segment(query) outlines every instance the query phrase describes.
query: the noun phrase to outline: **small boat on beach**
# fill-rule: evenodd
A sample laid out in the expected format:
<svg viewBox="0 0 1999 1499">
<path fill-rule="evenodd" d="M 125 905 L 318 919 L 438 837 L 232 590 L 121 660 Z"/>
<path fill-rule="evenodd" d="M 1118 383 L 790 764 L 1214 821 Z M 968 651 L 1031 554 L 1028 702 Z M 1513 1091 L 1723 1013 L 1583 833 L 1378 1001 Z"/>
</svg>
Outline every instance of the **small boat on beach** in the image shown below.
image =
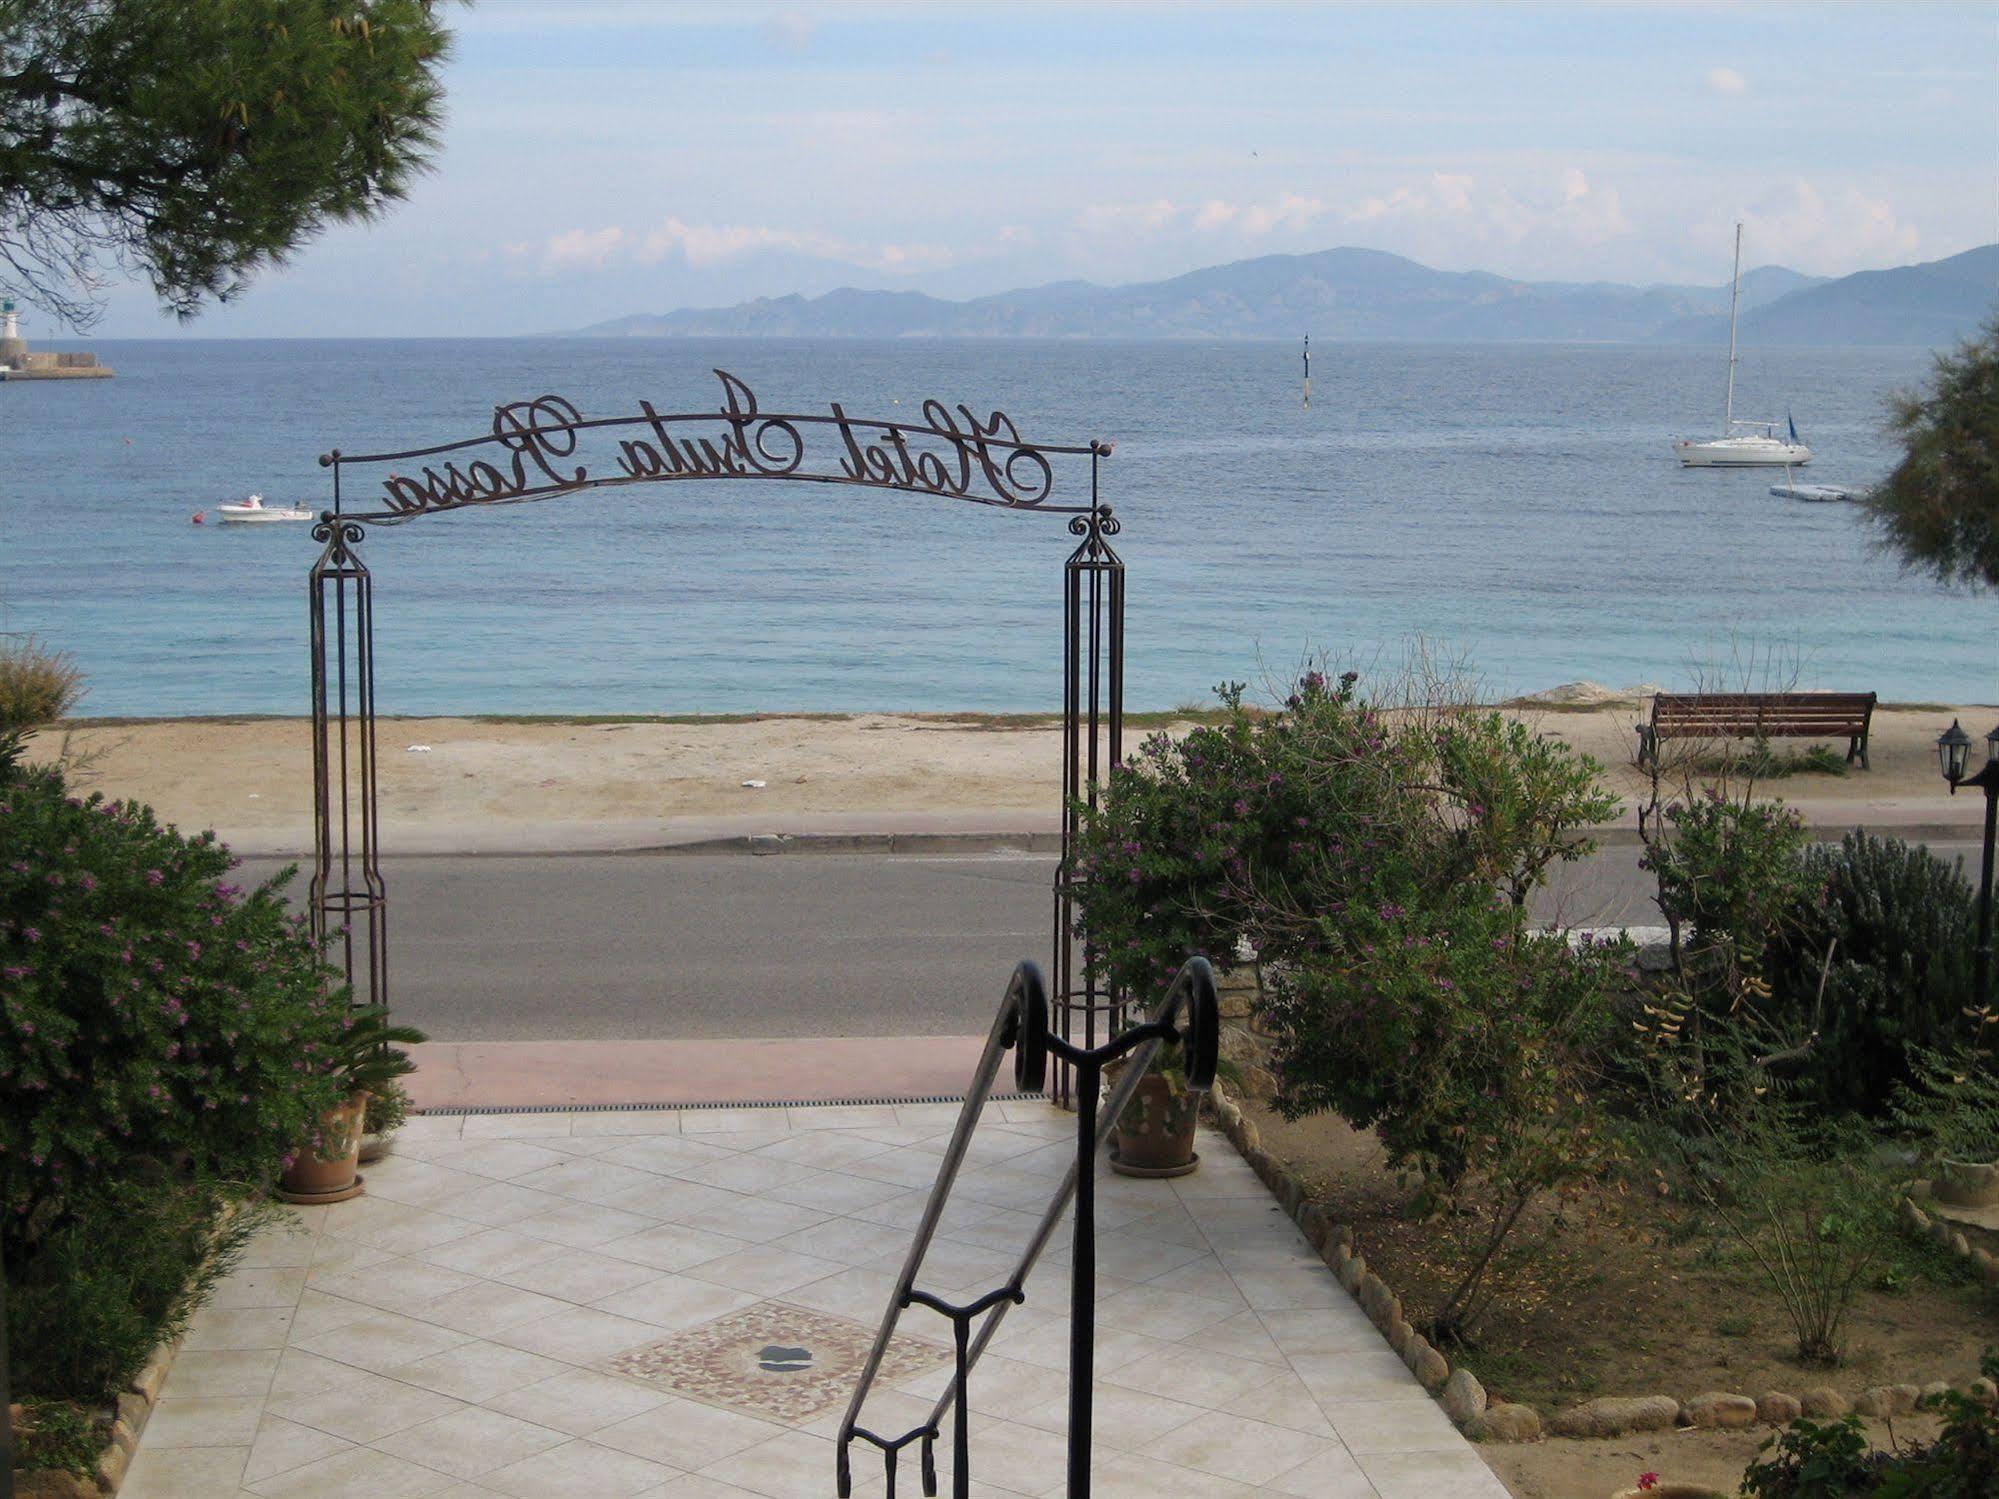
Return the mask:
<svg viewBox="0 0 1999 1499">
<path fill-rule="evenodd" d="M 1731 468 L 1805 465 L 1812 460 L 1812 450 L 1799 439 L 1794 421 L 1787 419 L 1788 439 L 1777 436 L 1778 423 L 1737 420 L 1733 416 L 1733 395 L 1737 362 L 1736 331 L 1739 297 L 1742 224 L 1736 226 L 1734 275 L 1731 294 L 1729 353 L 1724 425 L 1721 435 L 1710 439 L 1678 439 L 1672 447 L 1683 467 Z"/>
<path fill-rule="evenodd" d="M 311 520 L 314 512 L 306 507 L 271 507 L 264 504 L 260 494 L 253 493 L 238 501 L 223 503 L 215 507 L 215 513 L 220 520 L 231 523 L 299 522 Z"/>
</svg>

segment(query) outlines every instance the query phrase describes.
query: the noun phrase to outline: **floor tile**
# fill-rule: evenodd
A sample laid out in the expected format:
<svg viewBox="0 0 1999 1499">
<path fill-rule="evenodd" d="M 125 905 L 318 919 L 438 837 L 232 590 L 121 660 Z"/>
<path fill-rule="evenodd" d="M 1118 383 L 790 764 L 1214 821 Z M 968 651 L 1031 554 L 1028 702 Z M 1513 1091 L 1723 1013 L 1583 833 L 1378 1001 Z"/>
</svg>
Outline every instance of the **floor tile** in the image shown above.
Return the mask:
<svg viewBox="0 0 1999 1499">
<path fill-rule="evenodd" d="M 591 1308 L 577 1307 L 497 1333 L 491 1340 L 577 1365 L 594 1364 L 620 1351 L 658 1338 L 660 1326 Z"/>
<path fill-rule="evenodd" d="M 119 1494 L 125 1499 L 204 1499 L 210 1495 L 235 1493 L 249 1453 L 249 1447 L 152 1448 L 142 1444 L 132 1460 Z"/>
<path fill-rule="evenodd" d="M 768 1421 L 670 1396 L 661 1405 L 594 1431 L 592 1441 L 689 1472 L 782 1435 L 786 1428 Z"/>
<path fill-rule="evenodd" d="M 477 1340 L 387 1370 L 388 1377 L 464 1401 L 485 1402 L 516 1389 L 562 1374 L 567 1366 L 544 1356 Z"/>
<path fill-rule="evenodd" d="M 1473 1451 L 1463 1446 L 1452 1451 L 1382 1454 L 1361 1457 L 1358 1462 L 1381 1499 L 1507 1499 L 1508 1491 Z"/>
<path fill-rule="evenodd" d="M 1328 1420 L 1348 1450 L 1364 1462 L 1373 1455 L 1441 1451 L 1468 1454 L 1465 1440 L 1436 1402 L 1420 1394 L 1414 1399 L 1343 1404 L 1321 1402 Z"/>
<path fill-rule="evenodd" d="M 672 1223 L 664 1223 L 597 1246 L 596 1254 L 647 1266 L 662 1271 L 678 1271 L 744 1248 L 749 1243 L 746 1239 Z M 838 1224 L 827 1226 L 837 1230 Z"/>
<path fill-rule="evenodd" d="M 250 1485 L 347 1450 L 355 1444 L 343 1438 L 266 1413 L 262 1417 L 242 1475 L 242 1483 Z"/>
<path fill-rule="evenodd" d="M 663 1404 L 670 1397 L 638 1383 L 593 1372 L 572 1369 L 530 1385 L 520 1387 L 485 1402 L 490 1408 L 578 1436 L 584 1436 Z"/>
<path fill-rule="evenodd" d="M 638 1287 L 609 1296 L 596 1303 L 596 1310 L 650 1325 L 652 1329 L 679 1330 L 704 1323 L 753 1305 L 764 1298 L 758 1294 L 710 1281 L 677 1275 L 659 1276 Z"/>
<path fill-rule="evenodd" d="M 775 1297 L 795 1287 L 823 1278 L 842 1268 L 837 1262 L 764 1245 L 733 1252 L 688 1268 L 683 1273 L 686 1278 L 706 1281 L 763 1297 Z"/>
<path fill-rule="evenodd" d="M 168 1393 L 180 1398 L 261 1397 L 267 1393 L 280 1358 L 280 1349 L 183 1351 L 176 1358 L 171 1372 L 172 1384 Z"/>
<path fill-rule="evenodd" d="M 1337 1442 L 1239 1416 L 1210 1411 L 1155 1438 L 1146 1450 L 1148 1455 L 1165 1462 L 1257 1486 L 1337 1446 Z"/>
<path fill-rule="evenodd" d="M 252 1484 L 251 1491 L 265 1499 L 425 1499 L 452 1485 L 454 1480 L 447 1475 L 370 1448 L 355 1447 Z"/>
<path fill-rule="evenodd" d="M 200 1447 L 249 1447 L 257 1434 L 264 1403 L 261 1396 L 205 1398 L 163 1398 L 156 1404 L 145 1428 L 148 1447 L 163 1448 Z"/>
<path fill-rule="evenodd" d="M 567 1250 L 563 1254 L 496 1277 L 497 1282 L 574 1304 L 586 1304 L 657 1278 L 662 1272 L 657 1266 L 590 1250 Z"/>
<path fill-rule="evenodd" d="M 469 1335 L 396 1313 L 376 1312 L 305 1340 L 294 1346 L 305 1352 L 313 1353 L 378 1373 L 467 1341 Z"/>
<path fill-rule="evenodd" d="M 187 1350 L 249 1350 L 278 1349 L 285 1346 L 293 1322 L 294 1307 L 288 1306 L 225 1310 L 211 1306 L 203 1309 L 192 1320 L 181 1348 Z"/>
<path fill-rule="evenodd" d="M 515 1463 L 570 1440 L 569 1434 L 485 1408 L 468 1407 L 380 1439 L 374 1445 L 381 1450 L 462 1479 L 473 1479 L 494 1469 Z"/>
<path fill-rule="evenodd" d="M 370 1376 L 320 1393 L 274 1400 L 269 1409 L 281 1418 L 359 1443 L 369 1443 L 461 1408 L 464 1402 L 378 1376 Z"/>
<path fill-rule="evenodd" d="M 578 1438 L 482 1476 L 482 1484 L 520 1499 L 625 1499 L 677 1475 L 675 1468 Z"/>
<path fill-rule="evenodd" d="M 750 1319 L 726 1357 L 757 1356 L 756 1339 L 813 1346 L 832 1389 L 837 1340 L 800 1331 L 815 1313 L 867 1340 L 891 1294 L 957 1111 L 954 1107 L 695 1110 L 683 1114 L 422 1120 L 364 1198 L 295 1213 L 298 1234 L 262 1234 L 215 1304 L 198 1314 L 136 1461 L 127 1499 L 481 1498 L 581 1494 L 615 1499 L 791 1499 L 830 1491 L 843 1399 L 749 1409 L 665 1382 L 679 1339 L 702 1340 L 730 1319 Z M 1104 1499 L 1168 1493 L 1199 1499 L 1503 1499 L 1503 1488 L 1406 1371 L 1226 1141 L 1204 1133 L 1202 1172 L 1168 1183 L 1099 1175 L 1095 1492 Z M 1062 1490 L 1071 1219 L 1067 1215 L 972 1383 L 974 1494 L 982 1499 L 1036 1499 Z M 918 1284 L 949 1297 L 986 1289 L 1009 1273 L 1069 1159 L 1071 1118 L 1037 1104 L 990 1105 Z M 915 1359 L 872 1393 L 869 1417 L 901 1428 L 922 1420 L 950 1377 L 945 1320 L 911 1309 L 895 1344 Z M 883 1492 L 879 1454 L 856 1449 L 856 1494 Z M 648 1350 L 655 1359 L 625 1378 L 611 1360 Z M 948 1484 L 950 1433 L 938 1454 Z"/>
</svg>

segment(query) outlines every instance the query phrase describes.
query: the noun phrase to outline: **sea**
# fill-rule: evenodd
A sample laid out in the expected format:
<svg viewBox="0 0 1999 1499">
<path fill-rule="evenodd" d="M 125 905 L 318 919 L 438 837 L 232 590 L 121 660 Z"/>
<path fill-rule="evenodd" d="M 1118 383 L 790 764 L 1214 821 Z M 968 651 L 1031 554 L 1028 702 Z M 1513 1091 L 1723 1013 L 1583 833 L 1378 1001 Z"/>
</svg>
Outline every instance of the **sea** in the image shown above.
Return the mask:
<svg viewBox="0 0 1999 1499">
<path fill-rule="evenodd" d="M 1200 703 L 1223 681 L 1275 693 L 1309 660 L 1386 671 L 1414 645 L 1470 666 L 1496 696 L 1572 682 L 1873 690 L 1896 701 L 1994 701 L 1994 602 L 1902 570 L 1856 507 L 1771 497 L 1783 473 L 1681 470 L 1669 442 L 1720 427 L 1725 362 L 1720 350 L 1621 346 L 1317 344 L 1307 407 L 1298 346 L 1271 342 L 511 340 L 238 341 L 95 341 L 115 380 L 0 383 L 0 629 L 69 653 L 86 676 L 86 715 L 290 714 L 308 711 L 307 572 L 317 550 L 306 525 L 217 525 L 215 505 L 255 490 L 270 504 L 330 505 L 329 449 L 376 454 L 487 434 L 497 406 L 557 394 L 589 418 L 717 409 L 724 369 L 753 389 L 762 410 L 908 420 L 933 398 L 980 416 L 1002 410 L 1028 441 L 1116 444 L 1098 473 L 1128 574 L 1127 704 L 1140 710 Z M 1065 516 L 864 487 L 736 479 L 632 485 L 369 527 L 359 549 L 374 576 L 379 710 L 403 714 L 1057 709 L 1060 699 Z M 1745 351 L 1736 411 L 1795 423 L 1818 457 L 1801 480 L 1868 486 L 1894 464 L 1886 404 L 1931 369 L 1921 348 Z M 1086 459 L 1058 470 L 1050 503 L 1086 497 Z M 349 477 L 346 510 L 379 508 L 380 489 Z M 820 467 L 839 457 L 835 428 L 807 432 Z M 609 470 L 616 443 L 598 433 L 591 471 Z"/>
</svg>

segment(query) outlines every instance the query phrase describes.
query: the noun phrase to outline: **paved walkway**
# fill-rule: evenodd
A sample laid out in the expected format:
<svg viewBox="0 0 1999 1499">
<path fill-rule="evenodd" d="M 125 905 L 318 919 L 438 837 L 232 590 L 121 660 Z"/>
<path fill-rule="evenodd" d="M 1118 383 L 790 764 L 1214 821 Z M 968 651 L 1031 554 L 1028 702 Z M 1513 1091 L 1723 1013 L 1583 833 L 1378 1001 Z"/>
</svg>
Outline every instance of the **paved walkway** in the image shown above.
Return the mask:
<svg viewBox="0 0 1999 1499">
<path fill-rule="evenodd" d="M 834 1432 L 957 1113 L 952 1105 L 493 1115 L 412 1120 L 392 1158 L 369 1168 L 366 1198 L 298 1213 L 296 1227 L 264 1237 L 194 1323 L 134 1459 L 124 1499 L 491 1499 L 816 1499 L 833 1494 Z M 1200 1172 L 1172 1183 L 1104 1176 L 1100 1189 L 1096 1493 L 1106 1499 L 1283 1495 L 1301 1499 L 1505 1499 L 1505 1490 L 1388 1349 L 1224 1138 L 1205 1133 Z M 984 1499 L 1063 1492 L 1066 1247 L 1059 1238 L 972 1381 L 974 1491 Z M 987 1290 L 1002 1277 L 1070 1156 L 1073 1121 L 1039 1100 L 990 1105 L 921 1285 L 945 1295 Z M 914 1309 L 892 1354 L 896 1373 L 865 1414 L 881 1430 L 918 1421 L 949 1370 L 943 1320 Z M 880 1462 L 855 1445 L 856 1494 L 881 1494 Z M 908 1465 L 899 1492 L 921 1491 Z"/>
</svg>

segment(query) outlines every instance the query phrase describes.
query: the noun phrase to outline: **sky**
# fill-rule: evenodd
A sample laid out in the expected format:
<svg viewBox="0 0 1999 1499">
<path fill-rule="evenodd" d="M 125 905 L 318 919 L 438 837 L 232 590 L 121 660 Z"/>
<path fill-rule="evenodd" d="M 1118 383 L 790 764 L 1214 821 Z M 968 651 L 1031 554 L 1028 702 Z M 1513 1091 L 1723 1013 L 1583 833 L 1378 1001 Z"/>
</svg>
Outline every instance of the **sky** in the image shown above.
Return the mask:
<svg viewBox="0 0 1999 1499">
<path fill-rule="evenodd" d="M 918 290 L 956 298 L 1076 277 L 1116 285 L 1263 254 L 1367 245 L 1449 270 L 1483 269 L 1528 279 L 1726 283 L 1735 221 L 1745 222 L 1745 261 L 1827 275 L 1938 258 L 1999 239 L 1999 0 L 1951 4 L 1334 6 L 657 3 L 653 0 L 489 0 L 448 12 L 455 32 L 443 150 L 406 202 L 377 224 L 332 228 L 236 301 L 183 326 L 160 314 L 144 285 L 113 288 L 98 336 L 498 336 L 570 329 L 615 316 L 849 286 Z"/>
</svg>

